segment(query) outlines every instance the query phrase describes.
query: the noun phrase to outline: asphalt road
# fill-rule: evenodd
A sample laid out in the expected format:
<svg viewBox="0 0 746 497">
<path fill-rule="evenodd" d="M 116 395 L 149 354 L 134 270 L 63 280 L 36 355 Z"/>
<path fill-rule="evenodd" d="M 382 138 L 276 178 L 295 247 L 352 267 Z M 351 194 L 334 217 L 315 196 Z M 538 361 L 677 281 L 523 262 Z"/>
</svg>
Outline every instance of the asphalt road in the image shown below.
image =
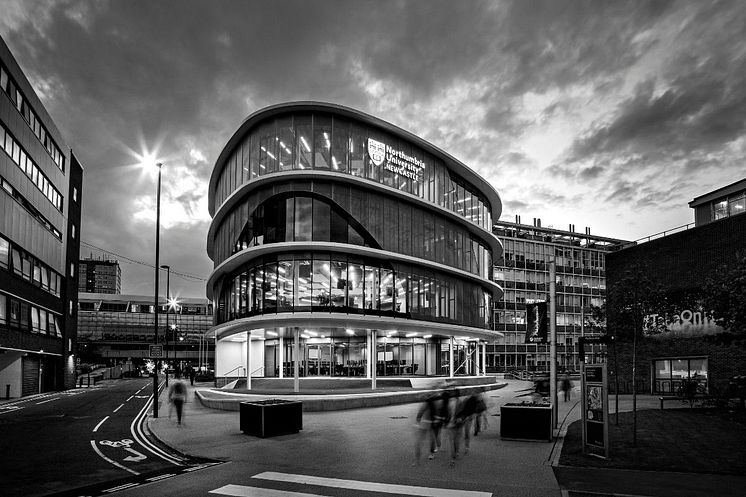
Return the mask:
<svg viewBox="0 0 746 497">
<path fill-rule="evenodd" d="M 93 387 L 38 395 L 0 404 L 0 438 L 2 445 L 0 452 L 0 493 L 5 496 L 79 495 L 98 494 L 99 490 L 127 483 L 133 479 L 150 478 L 154 480 L 165 474 L 171 474 L 194 466 L 195 462 L 187 459 L 169 449 L 155 445 L 144 433 L 142 421 L 150 405 L 153 387 L 152 378 L 105 381 Z M 168 416 L 167 407 L 160 416 Z"/>
</svg>

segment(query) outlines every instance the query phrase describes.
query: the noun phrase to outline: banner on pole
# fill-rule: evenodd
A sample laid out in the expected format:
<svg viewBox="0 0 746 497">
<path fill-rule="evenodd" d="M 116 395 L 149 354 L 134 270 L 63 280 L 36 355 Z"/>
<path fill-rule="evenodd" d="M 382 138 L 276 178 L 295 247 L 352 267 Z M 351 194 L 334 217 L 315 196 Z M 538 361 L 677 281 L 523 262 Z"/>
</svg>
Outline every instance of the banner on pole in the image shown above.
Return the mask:
<svg viewBox="0 0 746 497">
<path fill-rule="evenodd" d="M 527 328 L 526 332 L 525 343 L 548 343 L 548 327 L 547 304 L 545 301 L 536 303 L 526 304 L 527 316 Z"/>
</svg>

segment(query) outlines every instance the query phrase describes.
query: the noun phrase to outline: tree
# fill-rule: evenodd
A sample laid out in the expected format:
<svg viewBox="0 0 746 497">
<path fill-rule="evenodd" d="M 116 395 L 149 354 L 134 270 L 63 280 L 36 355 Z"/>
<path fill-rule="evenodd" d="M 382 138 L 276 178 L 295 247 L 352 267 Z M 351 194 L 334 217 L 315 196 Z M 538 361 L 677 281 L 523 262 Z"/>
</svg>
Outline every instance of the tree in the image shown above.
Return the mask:
<svg viewBox="0 0 746 497">
<path fill-rule="evenodd" d="M 636 445 L 637 437 L 637 390 L 636 386 L 637 344 L 645 334 L 660 334 L 665 328 L 665 323 L 663 319 L 652 320 L 650 316 L 663 314 L 667 308 L 667 300 L 660 284 L 651 280 L 641 266 L 636 265 L 625 271 L 619 280 L 609 282 L 606 306 L 608 333 L 612 334 L 618 342 L 632 342 L 632 384 L 633 406 L 633 444 Z"/>
<path fill-rule="evenodd" d="M 746 251 L 736 253 L 735 263 L 719 266 L 706 281 L 703 287 L 702 299 L 705 310 L 711 313 L 717 324 L 733 334 L 746 334 Z"/>
</svg>

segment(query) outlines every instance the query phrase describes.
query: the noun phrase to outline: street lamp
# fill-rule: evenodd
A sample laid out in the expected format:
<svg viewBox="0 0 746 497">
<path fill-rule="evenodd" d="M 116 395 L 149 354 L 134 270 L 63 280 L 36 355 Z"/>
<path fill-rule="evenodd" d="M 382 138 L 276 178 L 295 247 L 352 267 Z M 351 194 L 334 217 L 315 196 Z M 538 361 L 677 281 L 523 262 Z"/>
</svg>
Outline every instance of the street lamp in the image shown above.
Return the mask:
<svg viewBox="0 0 746 497">
<path fill-rule="evenodd" d="M 166 321 L 165 344 L 165 357 L 166 361 L 165 378 L 165 384 L 168 388 L 168 350 L 169 318 L 168 320 L 170 307 L 168 307 L 166 314 Z M 167 299 L 170 304 L 170 295 L 170 265 L 163 265 L 159 268 L 167 270 Z"/>
<path fill-rule="evenodd" d="M 158 168 L 157 190 L 156 209 L 155 257 L 154 296 L 154 344 L 158 345 L 158 331 L 159 299 L 159 273 L 160 269 L 159 262 L 159 245 L 160 211 L 161 183 L 162 163 L 155 164 Z M 153 417 L 158 419 L 158 403 L 159 399 L 158 388 L 158 372 L 160 365 L 160 359 L 156 357 L 154 374 L 153 379 Z"/>
</svg>

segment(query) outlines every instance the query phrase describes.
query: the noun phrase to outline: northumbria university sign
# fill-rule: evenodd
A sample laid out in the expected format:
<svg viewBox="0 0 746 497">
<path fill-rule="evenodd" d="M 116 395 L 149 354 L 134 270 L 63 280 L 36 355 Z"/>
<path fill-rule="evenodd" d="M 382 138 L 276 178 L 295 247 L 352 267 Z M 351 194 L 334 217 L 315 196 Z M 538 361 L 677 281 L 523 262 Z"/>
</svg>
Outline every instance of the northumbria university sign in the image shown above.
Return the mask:
<svg viewBox="0 0 746 497">
<path fill-rule="evenodd" d="M 368 154 L 372 163 L 378 166 L 383 166 L 384 169 L 413 180 L 419 180 L 419 174 L 425 165 L 423 161 L 415 157 L 382 142 L 376 140 L 372 138 L 368 138 L 367 146 Z"/>
</svg>

